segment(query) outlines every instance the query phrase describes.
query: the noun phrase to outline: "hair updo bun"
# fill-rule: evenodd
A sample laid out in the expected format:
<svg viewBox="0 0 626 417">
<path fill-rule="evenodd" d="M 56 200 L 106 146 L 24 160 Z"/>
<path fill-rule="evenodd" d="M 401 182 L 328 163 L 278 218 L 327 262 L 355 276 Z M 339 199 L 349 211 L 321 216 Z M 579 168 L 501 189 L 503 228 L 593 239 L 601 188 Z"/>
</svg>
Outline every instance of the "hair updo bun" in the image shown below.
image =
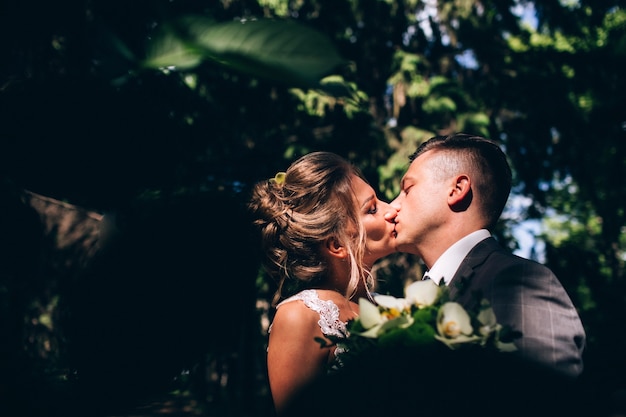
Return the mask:
<svg viewBox="0 0 626 417">
<path fill-rule="evenodd" d="M 329 270 L 321 249 L 328 238 L 335 238 L 348 249 L 351 266 L 350 283 L 347 291 L 354 293 L 359 282 L 366 274 L 362 266 L 365 243 L 365 237 L 352 185 L 353 176 L 363 177 L 357 169 L 342 157 L 329 152 L 314 152 L 297 159 L 284 174 L 280 173 L 270 180 L 261 181 L 254 186 L 248 206 L 253 218 L 253 223 L 260 232 L 261 245 L 265 253 L 264 268 L 278 283 L 278 290 L 274 298 L 275 303 L 296 293 L 303 289 L 317 286 L 328 278 Z M 359 231 L 357 239 L 353 232 L 355 228 Z"/>
</svg>

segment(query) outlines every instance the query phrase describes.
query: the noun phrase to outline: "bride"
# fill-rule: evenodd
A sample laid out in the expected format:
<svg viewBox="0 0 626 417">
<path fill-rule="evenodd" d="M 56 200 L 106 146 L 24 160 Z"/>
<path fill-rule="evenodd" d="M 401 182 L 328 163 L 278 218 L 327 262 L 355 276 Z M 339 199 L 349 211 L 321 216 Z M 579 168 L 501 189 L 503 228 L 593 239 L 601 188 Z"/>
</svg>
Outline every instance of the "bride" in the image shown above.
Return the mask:
<svg viewBox="0 0 626 417">
<path fill-rule="evenodd" d="M 369 293 L 373 286 L 370 271 L 375 261 L 395 251 L 394 226 L 395 211 L 388 203 L 382 202 L 357 168 L 338 155 L 328 152 L 312 152 L 295 161 L 286 171 L 267 181 L 261 181 L 255 185 L 248 207 L 260 232 L 266 270 L 279 284 L 273 301 L 276 311 L 270 328 L 267 356 L 268 377 L 273 401 L 277 414 L 281 413 L 300 390 L 338 364 L 337 357 L 340 353 L 335 346 L 324 346 L 315 339 L 326 335 L 345 336 L 347 321 L 358 316 L 358 297 L 372 298 Z"/>
</svg>

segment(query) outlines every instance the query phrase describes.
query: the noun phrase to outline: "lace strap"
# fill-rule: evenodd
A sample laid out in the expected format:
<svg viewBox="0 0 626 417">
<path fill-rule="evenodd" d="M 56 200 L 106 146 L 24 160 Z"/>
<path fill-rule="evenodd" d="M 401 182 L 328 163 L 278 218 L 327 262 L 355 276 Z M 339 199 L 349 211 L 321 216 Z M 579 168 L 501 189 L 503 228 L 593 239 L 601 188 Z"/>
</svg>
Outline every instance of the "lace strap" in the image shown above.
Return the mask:
<svg viewBox="0 0 626 417">
<path fill-rule="evenodd" d="M 346 333 L 346 324 L 339 319 L 339 307 L 331 300 L 321 300 L 316 290 L 308 289 L 310 290 L 304 290 L 278 304 L 276 308 L 278 308 L 285 303 L 297 300 L 303 301 L 306 306 L 319 314 L 320 318 L 318 322 L 323 334 L 332 336 L 345 337 Z"/>
</svg>

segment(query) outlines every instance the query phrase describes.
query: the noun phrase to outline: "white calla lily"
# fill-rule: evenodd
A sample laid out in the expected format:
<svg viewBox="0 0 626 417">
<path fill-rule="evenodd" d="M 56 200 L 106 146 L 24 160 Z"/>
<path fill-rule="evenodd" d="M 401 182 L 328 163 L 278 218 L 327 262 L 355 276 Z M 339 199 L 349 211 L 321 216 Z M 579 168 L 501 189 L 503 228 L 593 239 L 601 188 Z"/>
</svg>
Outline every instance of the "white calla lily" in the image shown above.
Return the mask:
<svg viewBox="0 0 626 417">
<path fill-rule="evenodd" d="M 375 295 L 374 299 L 378 305 L 386 309 L 395 311 L 400 312 L 408 308 L 409 306 L 406 299 L 402 298 L 397 298 L 392 296 L 386 295 Z"/>
<path fill-rule="evenodd" d="M 413 323 L 413 319 L 410 315 L 402 313 L 408 312 L 408 306 L 405 299 L 384 295 L 378 295 L 373 298 L 379 305 L 375 305 L 368 300 L 363 298 L 359 299 L 359 306 L 360 310 L 359 319 L 365 331 L 357 333 L 363 337 L 376 338 L 383 333 L 397 327 L 407 327 Z"/>
<path fill-rule="evenodd" d="M 432 280 L 419 280 L 421 281 L 416 281 L 405 288 L 405 295 L 408 302 L 413 304 L 420 308 L 432 305 L 436 302 L 440 295 L 440 287 Z"/>
<path fill-rule="evenodd" d="M 446 302 L 441 307 L 438 313 L 437 322 L 437 329 L 440 336 L 450 339 L 455 339 L 463 335 L 467 336 L 473 333 L 470 316 L 461 305 L 455 302 Z"/>
<path fill-rule="evenodd" d="M 481 323 L 481 327 L 479 329 L 480 334 L 486 337 L 493 332 L 499 330 L 495 314 L 492 308 L 488 307 L 481 310 L 477 316 L 477 320 Z"/>
<path fill-rule="evenodd" d="M 380 314 L 379 308 L 368 300 L 364 298 L 359 298 L 359 319 L 364 329 L 370 329 L 377 325 L 381 325 L 385 321 L 386 321 L 385 317 Z"/>
<path fill-rule="evenodd" d="M 492 308 L 490 306 L 489 308 L 485 308 L 481 310 L 477 316 L 478 321 L 483 325 L 486 326 L 490 327 L 494 327 L 497 325 L 496 316 Z"/>
<path fill-rule="evenodd" d="M 481 323 L 481 327 L 479 328 L 479 332 L 484 338 L 488 337 L 495 332 L 496 334 L 502 329 L 502 325 L 498 324 L 495 313 L 491 307 L 481 309 L 477 317 L 478 321 Z M 505 343 L 498 340 L 496 342 L 496 346 L 500 351 L 505 352 L 512 352 L 517 350 L 517 347 L 511 342 Z"/>
</svg>

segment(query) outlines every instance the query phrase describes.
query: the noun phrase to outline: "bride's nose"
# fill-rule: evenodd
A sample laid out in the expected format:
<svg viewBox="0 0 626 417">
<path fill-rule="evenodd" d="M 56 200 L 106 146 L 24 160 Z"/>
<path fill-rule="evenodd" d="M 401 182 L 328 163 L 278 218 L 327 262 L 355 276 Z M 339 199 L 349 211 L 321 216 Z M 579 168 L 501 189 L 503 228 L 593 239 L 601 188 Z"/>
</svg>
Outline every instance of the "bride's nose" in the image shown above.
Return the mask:
<svg viewBox="0 0 626 417">
<path fill-rule="evenodd" d="M 396 208 L 391 205 L 392 204 L 387 204 L 386 210 L 384 214 L 384 216 L 385 220 L 389 222 L 394 223 L 398 213 Z"/>
</svg>

